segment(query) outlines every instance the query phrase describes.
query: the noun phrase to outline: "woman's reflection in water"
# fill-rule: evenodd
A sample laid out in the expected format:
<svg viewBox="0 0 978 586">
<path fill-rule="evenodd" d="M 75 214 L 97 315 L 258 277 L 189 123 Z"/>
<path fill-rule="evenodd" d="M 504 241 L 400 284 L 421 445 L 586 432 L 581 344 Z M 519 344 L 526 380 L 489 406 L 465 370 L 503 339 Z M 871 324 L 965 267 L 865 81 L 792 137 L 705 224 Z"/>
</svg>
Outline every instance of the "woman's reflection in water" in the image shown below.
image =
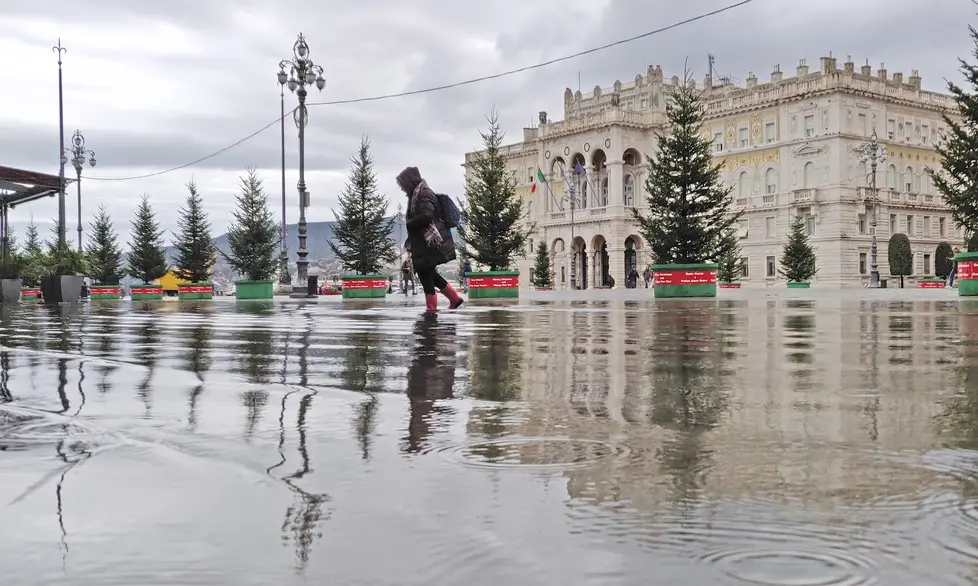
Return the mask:
<svg viewBox="0 0 978 586">
<path fill-rule="evenodd" d="M 424 452 L 437 418 L 449 415 L 455 410 L 438 401 L 452 398 L 457 362 L 456 354 L 457 348 L 455 323 L 447 320 L 439 321 L 437 313 L 425 312 L 415 324 L 414 332 L 415 344 L 407 376 L 407 392 L 410 408 L 410 416 L 407 439 L 402 449 L 408 453 Z"/>
</svg>

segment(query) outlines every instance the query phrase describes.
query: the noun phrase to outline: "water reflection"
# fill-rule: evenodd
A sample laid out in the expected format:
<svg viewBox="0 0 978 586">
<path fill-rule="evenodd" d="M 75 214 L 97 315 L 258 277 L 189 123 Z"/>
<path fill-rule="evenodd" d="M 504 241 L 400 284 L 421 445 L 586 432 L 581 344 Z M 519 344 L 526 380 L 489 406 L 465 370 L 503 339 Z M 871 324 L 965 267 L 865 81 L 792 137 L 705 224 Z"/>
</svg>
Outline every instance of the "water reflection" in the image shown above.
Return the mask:
<svg viewBox="0 0 978 586">
<path fill-rule="evenodd" d="M 408 303 L 343 306 L 337 303 L 92 304 L 71 309 L 26 306 L 0 312 L 0 492 L 6 531 L 0 534 L 0 564 L 9 583 L 427 583 L 639 583 L 650 576 L 675 584 L 965 584 L 973 582 L 978 550 L 978 308 L 966 302 L 882 297 L 755 297 L 662 303 L 612 297 L 426 314 Z"/>
<path fill-rule="evenodd" d="M 425 450 L 433 432 L 441 427 L 440 422 L 448 421 L 455 411 L 445 400 L 452 398 L 457 364 L 456 355 L 457 350 L 456 327 L 453 321 L 444 320 L 440 322 L 436 314 L 425 313 L 415 324 L 413 332 L 414 342 L 411 361 L 407 374 L 407 394 L 410 407 L 410 414 L 406 438 L 402 449 L 408 453 L 417 453 Z"/>
</svg>

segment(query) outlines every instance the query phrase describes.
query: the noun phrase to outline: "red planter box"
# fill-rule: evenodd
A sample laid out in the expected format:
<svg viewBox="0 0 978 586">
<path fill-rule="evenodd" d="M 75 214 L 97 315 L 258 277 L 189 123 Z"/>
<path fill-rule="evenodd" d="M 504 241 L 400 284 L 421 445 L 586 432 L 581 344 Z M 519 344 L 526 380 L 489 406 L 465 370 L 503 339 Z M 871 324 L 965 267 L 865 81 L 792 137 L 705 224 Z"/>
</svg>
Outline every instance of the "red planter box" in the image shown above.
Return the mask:
<svg viewBox="0 0 978 586">
<path fill-rule="evenodd" d="M 717 286 L 721 289 L 739 289 L 741 288 L 741 284 L 739 283 L 722 283 Z"/>
<path fill-rule="evenodd" d="M 946 288 L 946 282 L 942 281 L 921 281 L 917 283 L 917 288 Z"/>
</svg>

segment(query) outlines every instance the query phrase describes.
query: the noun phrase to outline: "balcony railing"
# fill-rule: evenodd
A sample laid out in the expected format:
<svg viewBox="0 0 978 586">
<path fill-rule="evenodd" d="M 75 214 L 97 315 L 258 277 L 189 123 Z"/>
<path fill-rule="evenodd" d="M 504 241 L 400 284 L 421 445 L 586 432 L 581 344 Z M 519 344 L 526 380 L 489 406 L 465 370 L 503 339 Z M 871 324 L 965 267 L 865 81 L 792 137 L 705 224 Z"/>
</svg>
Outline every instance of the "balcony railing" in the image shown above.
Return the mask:
<svg viewBox="0 0 978 586">
<path fill-rule="evenodd" d="M 811 188 L 792 190 L 792 199 L 793 203 L 817 203 L 817 189 Z"/>
</svg>

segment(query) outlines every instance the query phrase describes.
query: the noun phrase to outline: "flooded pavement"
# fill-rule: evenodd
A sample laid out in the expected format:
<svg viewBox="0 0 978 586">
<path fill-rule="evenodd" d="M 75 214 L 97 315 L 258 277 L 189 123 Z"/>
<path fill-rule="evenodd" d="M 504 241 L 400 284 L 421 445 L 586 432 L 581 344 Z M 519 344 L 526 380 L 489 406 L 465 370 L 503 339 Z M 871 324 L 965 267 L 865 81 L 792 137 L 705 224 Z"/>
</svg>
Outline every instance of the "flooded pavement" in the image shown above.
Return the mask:
<svg viewBox="0 0 978 586">
<path fill-rule="evenodd" d="M 344 305 L 329 299 L 316 304 L 207 302 L 94 304 L 73 309 L 22 307 L 0 313 L 0 570 L 4 584 L 192 585 L 203 584 L 617 584 L 850 586 L 978 584 L 978 304 L 957 301 L 952 292 L 739 293 L 728 299 L 652 301 L 642 292 L 611 291 L 585 301 L 584 293 L 525 299 L 520 305 L 478 306 L 424 317 L 418 302 Z"/>
</svg>

